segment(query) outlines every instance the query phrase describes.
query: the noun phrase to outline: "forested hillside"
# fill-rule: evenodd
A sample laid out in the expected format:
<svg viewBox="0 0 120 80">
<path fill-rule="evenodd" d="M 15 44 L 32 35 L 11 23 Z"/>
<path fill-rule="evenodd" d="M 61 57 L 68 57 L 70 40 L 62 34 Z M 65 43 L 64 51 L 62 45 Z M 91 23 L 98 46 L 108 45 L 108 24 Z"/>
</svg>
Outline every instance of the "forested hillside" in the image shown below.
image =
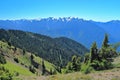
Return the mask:
<svg viewBox="0 0 120 80">
<path fill-rule="evenodd" d="M 66 63 L 70 60 L 73 55 L 78 55 L 78 56 L 82 55 L 87 52 L 88 52 L 88 49 L 87 49 L 82 45 L 70 39 L 62 37 L 60 38 L 51 38 L 47 36 L 45 36 L 38 34 L 27 32 L 20 31 L 16 30 L 6 30 L 0 29 L 0 39 L 9 42 L 9 44 L 13 45 L 22 49 L 33 53 L 41 57 L 50 62 L 56 64 L 54 65 L 60 66 L 60 57 L 64 63 L 62 63 L 63 66 L 67 64 Z"/>
</svg>

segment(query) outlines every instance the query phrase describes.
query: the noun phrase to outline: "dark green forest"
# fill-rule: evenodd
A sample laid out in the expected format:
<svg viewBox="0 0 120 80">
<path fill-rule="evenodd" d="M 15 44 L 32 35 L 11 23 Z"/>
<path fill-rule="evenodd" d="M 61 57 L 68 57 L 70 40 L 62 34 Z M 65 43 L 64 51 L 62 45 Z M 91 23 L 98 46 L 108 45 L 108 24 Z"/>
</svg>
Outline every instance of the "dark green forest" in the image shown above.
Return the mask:
<svg viewBox="0 0 120 80">
<path fill-rule="evenodd" d="M 62 63 L 63 68 L 64 67 L 72 57 L 74 55 L 80 56 L 89 51 L 88 49 L 83 46 L 83 45 L 72 40 L 64 37 L 57 38 L 53 38 L 46 36 L 38 34 L 27 32 L 25 32 L 17 30 L 8 30 L 0 29 L 0 40 L 6 41 L 10 44 L 8 45 L 12 45 L 22 49 L 25 51 L 28 51 L 33 53 L 54 64 L 58 66 L 60 66 L 60 56 L 61 58 L 64 63 Z"/>
</svg>

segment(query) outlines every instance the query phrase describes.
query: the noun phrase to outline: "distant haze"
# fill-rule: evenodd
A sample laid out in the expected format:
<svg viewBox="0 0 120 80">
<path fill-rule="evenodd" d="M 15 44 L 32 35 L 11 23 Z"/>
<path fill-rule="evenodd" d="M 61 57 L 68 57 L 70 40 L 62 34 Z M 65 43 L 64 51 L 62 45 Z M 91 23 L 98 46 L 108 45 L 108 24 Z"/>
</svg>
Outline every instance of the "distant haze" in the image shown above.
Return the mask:
<svg viewBox="0 0 120 80">
<path fill-rule="evenodd" d="M 110 39 L 110 43 L 120 42 L 120 35 L 119 37 L 120 31 L 119 32 L 120 28 L 120 22 L 119 20 L 115 20 L 107 22 L 97 22 L 90 20 L 91 21 L 77 18 L 72 18 L 68 17 L 55 19 L 56 18 L 49 17 L 51 18 L 45 18 L 38 20 L 35 19 L 31 20 L 24 20 L 26 19 L 18 20 L 0 20 L 0 28 L 8 29 L 12 29 L 19 30 L 28 31 L 41 34 L 47 35 L 53 37 L 67 37 L 72 39 L 78 42 L 83 44 L 84 45 L 85 45 L 88 49 L 95 40 L 100 48 L 102 42 L 104 38 L 104 36 L 106 33 L 108 34 Z"/>
</svg>

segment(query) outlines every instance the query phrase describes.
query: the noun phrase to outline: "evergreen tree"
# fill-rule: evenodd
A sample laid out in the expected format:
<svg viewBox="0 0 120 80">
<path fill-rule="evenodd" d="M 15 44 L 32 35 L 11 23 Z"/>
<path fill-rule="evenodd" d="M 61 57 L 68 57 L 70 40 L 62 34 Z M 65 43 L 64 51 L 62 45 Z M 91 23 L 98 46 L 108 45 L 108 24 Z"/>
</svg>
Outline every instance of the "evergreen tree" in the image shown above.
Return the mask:
<svg viewBox="0 0 120 80">
<path fill-rule="evenodd" d="M 77 63 L 76 65 L 77 56 L 74 55 L 72 58 L 72 69 L 75 71 L 77 71 Z"/>
<path fill-rule="evenodd" d="M 98 54 L 97 53 L 98 49 L 97 51 L 97 45 L 95 41 L 92 45 L 91 49 L 90 50 L 90 55 L 91 53 L 90 58 L 91 56 L 90 62 L 93 62 L 93 60 L 98 59 Z"/>
<path fill-rule="evenodd" d="M 77 57 L 75 54 L 72 58 L 71 62 L 68 62 L 67 67 L 66 65 L 67 70 L 66 73 L 76 71 L 80 71 L 81 67 L 81 57 Z"/>
<path fill-rule="evenodd" d="M 8 44 L 11 48 L 12 45 L 11 42 L 8 42 Z"/>
<path fill-rule="evenodd" d="M 42 75 L 44 75 L 46 70 L 43 58 L 42 60 Z"/>
<path fill-rule="evenodd" d="M 77 69 L 77 71 L 80 71 L 81 67 L 81 57 L 78 57 L 76 61 Z"/>
<path fill-rule="evenodd" d="M 16 53 L 17 49 L 17 47 L 14 48 L 14 53 Z"/>
<path fill-rule="evenodd" d="M 29 71 L 32 71 L 30 72 L 35 73 L 36 71 L 34 67 L 35 66 L 29 66 Z"/>
<path fill-rule="evenodd" d="M 10 39 L 8 41 L 8 45 L 11 47 L 12 46 L 11 41 L 12 43 L 11 38 L 10 36 Z"/>
<path fill-rule="evenodd" d="M 27 50 L 23 49 L 23 55 L 25 55 L 26 51 Z"/>
<path fill-rule="evenodd" d="M 91 66 L 96 70 L 102 70 L 111 68 L 112 64 L 112 60 L 114 59 L 112 59 L 116 53 L 116 51 L 108 44 L 109 40 L 108 41 L 108 36 L 106 33 L 104 40 L 103 41 L 102 48 L 98 51 L 96 51 L 97 49 L 96 43 L 93 44 L 91 48 Z"/>
<path fill-rule="evenodd" d="M 72 63 L 70 62 L 69 61 L 66 67 L 68 71 L 69 69 L 71 72 L 72 68 Z"/>
<path fill-rule="evenodd" d="M 52 67 L 50 70 L 50 75 L 54 74 L 53 73 Z"/>
<path fill-rule="evenodd" d="M 33 60 L 34 58 L 34 57 L 31 53 L 30 59 Z"/>
<path fill-rule="evenodd" d="M 108 36 L 106 33 L 102 44 L 102 48 L 106 48 L 109 47 L 108 41 L 109 43 Z"/>
<path fill-rule="evenodd" d="M 90 60 L 90 53 L 86 53 L 84 56 L 84 61 L 83 62 L 87 64 Z"/>
<path fill-rule="evenodd" d="M 0 64 L 5 64 L 6 62 L 6 60 L 3 55 L 2 56 L 0 52 Z"/>
</svg>

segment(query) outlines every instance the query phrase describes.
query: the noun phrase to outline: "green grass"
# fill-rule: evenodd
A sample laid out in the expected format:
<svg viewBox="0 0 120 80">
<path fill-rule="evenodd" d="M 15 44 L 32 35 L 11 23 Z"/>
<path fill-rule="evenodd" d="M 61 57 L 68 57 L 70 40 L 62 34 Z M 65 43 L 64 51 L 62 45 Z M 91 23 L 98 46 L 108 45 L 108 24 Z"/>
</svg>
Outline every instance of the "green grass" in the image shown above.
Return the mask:
<svg viewBox="0 0 120 80">
<path fill-rule="evenodd" d="M 92 80 L 92 77 L 88 76 L 89 75 L 82 74 L 79 72 L 74 72 L 76 73 L 63 74 L 56 75 L 50 76 L 48 80 Z"/>
<path fill-rule="evenodd" d="M 50 71 L 50 69 L 54 69 L 54 66 L 56 65 L 54 65 L 49 62 L 45 60 L 44 59 L 44 63 L 45 65 L 47 70 Z M 34 60 L 42 65 L 42 58 L 34 56 Z"/>
<path fill-rule="evenodd" d="M 120 56 L 119 56 L 115 58 L 113 63 L 114 67 L 119 68 L 120 68 Z"/>
<path fill-rule="evenodd" d="M 3 65 L 6 69 L 8 69 L 13 75 L 16 71 L 17 72 L 22 75 L 31 76 L 35 74 L 33 74 L 27 69 L 21 66 L 16 64 L 9 61 L 7 61 L 7 63 Z"/>
<path fill-rule="evenodd" d="M 21 63 L 27 66 L 30 66 L 31 64 L 28 54 L 24 54 L 26 55 L 21 55 L 17 56 L 20 62 Z"/>
</svg>

